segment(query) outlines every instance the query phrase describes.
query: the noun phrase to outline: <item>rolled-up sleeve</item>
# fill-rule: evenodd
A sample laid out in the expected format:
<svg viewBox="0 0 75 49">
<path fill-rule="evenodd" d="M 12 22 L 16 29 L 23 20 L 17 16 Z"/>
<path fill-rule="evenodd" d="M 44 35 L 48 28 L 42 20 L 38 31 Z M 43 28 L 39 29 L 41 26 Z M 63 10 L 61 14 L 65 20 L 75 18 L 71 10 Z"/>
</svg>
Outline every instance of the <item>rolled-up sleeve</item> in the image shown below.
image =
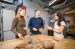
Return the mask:
<svg viewBox="0 0 75 49">
<path fill-rule="evenodd" d="M 63 20 L 61 23 L 61 25 L 66 26 L 66 24 Z"/>
</svg>

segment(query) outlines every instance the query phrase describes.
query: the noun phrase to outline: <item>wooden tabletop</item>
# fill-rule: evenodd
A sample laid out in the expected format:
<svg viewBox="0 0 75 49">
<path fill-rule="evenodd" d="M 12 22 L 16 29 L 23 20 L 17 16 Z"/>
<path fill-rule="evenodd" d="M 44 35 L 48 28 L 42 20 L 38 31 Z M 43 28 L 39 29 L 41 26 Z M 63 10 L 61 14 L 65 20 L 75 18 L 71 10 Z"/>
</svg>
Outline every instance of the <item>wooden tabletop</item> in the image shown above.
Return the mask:
<svg viewBox="0 0 75 49">
<path fill-rule="evenodd" d="M 75 49 L 75 40 L 69 39 L 63 39 L 59 41 L 56 41 L 54 42 L 55 46 L 54 44 L 54 49 Z M 23 43 L 23 40 L 21 39 L 13 39 L 11 40 L 0 42 L 0 49 L 14 49 L 14 47 L 15 47 L 21 43 Z M 51 37 L 50 38 L 51 40 Z"/>
</svg>

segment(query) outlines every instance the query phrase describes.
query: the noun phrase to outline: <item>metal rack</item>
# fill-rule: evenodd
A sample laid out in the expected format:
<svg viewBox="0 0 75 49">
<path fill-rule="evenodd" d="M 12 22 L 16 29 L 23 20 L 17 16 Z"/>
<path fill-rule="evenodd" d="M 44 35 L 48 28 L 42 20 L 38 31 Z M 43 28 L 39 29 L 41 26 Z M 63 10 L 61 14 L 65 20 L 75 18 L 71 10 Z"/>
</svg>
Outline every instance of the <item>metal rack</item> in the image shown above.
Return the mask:
<svg viewBox="0 0 75 49">
<path fill-rule="evenodd" d="M 9 30 L 4 30 L 4 25 L 5 23 L 4 23 L 4 19 L 3 18 L 5 18 L 3 14 L 4 14 L 4 9 L 8 10 L 9 11 L 11 10 L 11 11 L 15 11 L 15 9 L 16 7 L 12 5 L 0 2 L 0 41 L 4 41 L 5 38 L 5 34 L 6 34 L 5 32 L 8 32 Z M 5 33 L 5 34 L 4 34 Z"/>
<path fill-rule="evenodd" d="M 14 3 L 14 0 L 12 0 L 13 2 L 10 2 L 2 0 L 0 3 L 0 41 L 3 41 L 4 40 L 4 36 L 3 27 L 3 19 L 2 21 L 3 17 L 2 14 L 3 14 L 2 10 L 3 6 L 2 8 L 2 3 L 13 4 Z"/>
</svg>

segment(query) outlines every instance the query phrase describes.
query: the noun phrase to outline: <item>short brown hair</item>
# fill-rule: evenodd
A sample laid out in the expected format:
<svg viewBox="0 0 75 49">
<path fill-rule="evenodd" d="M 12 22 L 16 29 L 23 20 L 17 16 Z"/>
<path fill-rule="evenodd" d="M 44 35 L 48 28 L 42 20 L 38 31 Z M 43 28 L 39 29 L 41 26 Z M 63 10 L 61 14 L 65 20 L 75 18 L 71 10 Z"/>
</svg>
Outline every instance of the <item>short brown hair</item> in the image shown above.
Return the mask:
<svg viewBox="0 0 75 49">
<path fill-rule="evenodd" d="M 39 10 L 39 11 L 41 10 L 37 9 L 33 12 L 35 12 Z"/>
</svg>

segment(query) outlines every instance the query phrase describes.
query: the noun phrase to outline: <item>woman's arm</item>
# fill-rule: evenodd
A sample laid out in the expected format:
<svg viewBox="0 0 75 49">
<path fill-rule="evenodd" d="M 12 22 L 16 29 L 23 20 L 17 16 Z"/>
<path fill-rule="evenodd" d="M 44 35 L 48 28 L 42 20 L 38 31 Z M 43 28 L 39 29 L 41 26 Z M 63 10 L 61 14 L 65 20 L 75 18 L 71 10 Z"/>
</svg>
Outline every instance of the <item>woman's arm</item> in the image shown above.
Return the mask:
<svg viewBox="0 0 75 49">
<path fill-rule="evenodd" d="M 16 28 L 18 21 L 18 19 L 16 18 L 14 18 L 12 24 L 11 31 L 16 34 L 18 34 L 18 31 L 17 33 Z"/>
<path fill-rule="evenodd" d="M 63 33 L 64 29 L 64 25 L 62 25 L 58 28 L 60 29 L 58 30 L 52 28 L 53 31 L 58 33 L 59 34 Z"/>
<path fill-rule="evenodd" d="M 17 35 L 18 35 L 19 38 L 23 38 L 23 37 L 18 31 L 17 33 L 16 26 L 17 28 L 18 19 L 16 18 L 15 17 L 12 23 L 11 31 Z"/>
<path fill-rule="evenodd" d="M 52 30 L 53 32 L 57 32 L 59 34 L 63 33 L 64 29 L 64 25 L 61 25 L 59 28 L 59 30 L 55 29 L 54 29 L 51 27 L 47 25 L 48 26 L 46 26 L 48 30 Z"/>
</svg>

